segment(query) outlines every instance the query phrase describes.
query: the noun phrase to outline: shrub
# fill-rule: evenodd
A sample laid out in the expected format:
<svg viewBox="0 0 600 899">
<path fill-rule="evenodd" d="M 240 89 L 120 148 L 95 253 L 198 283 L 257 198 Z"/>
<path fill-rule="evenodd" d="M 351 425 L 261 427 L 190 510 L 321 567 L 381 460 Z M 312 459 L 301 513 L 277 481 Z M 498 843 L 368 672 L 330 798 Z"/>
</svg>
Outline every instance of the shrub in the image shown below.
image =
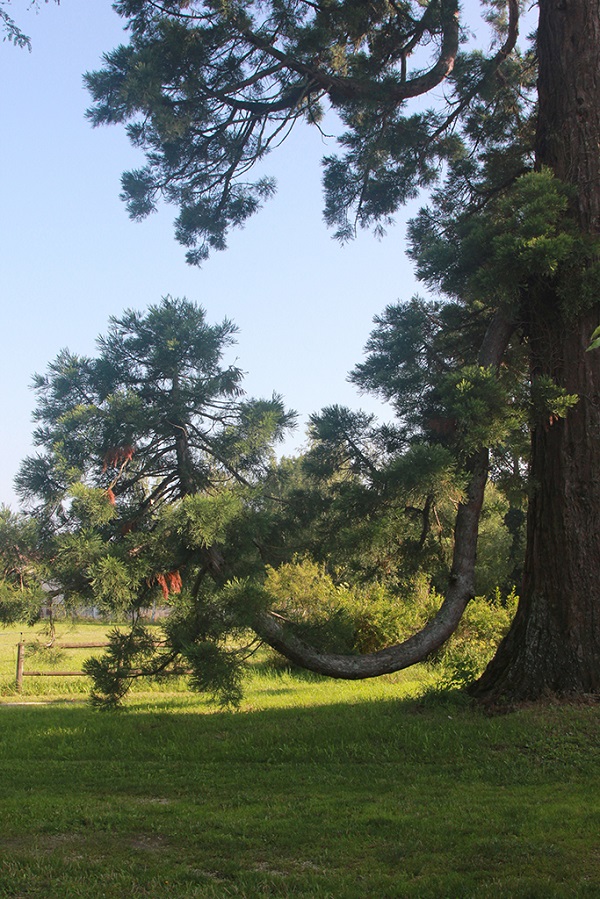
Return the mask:
<svg viewBox="0 0 600 899">
<path fill-rule="evenodd" d="M 283 564 L 277 569 L 269 568 L 265 585 L 276 609 L 304 629 L 307 637 L 324 649 L 340 652 L 371 653 L 402 641 L 418 631 L 438 610 L 442 600 L 423 575 L 419 575 L 406 585 L 402 595 L 394 594 L 386 587 L 377 583 L 360 587 L 336 584 L 320 565 L 306 559 Z M 505 599 L 497 588 L 491 600 L 484 596 L 477 597 L 470 602 L 456 632 L 430 660 L 431 669 L 439 676 L 442 687 L 463 687 L 481 674 L 508 628 L 516 610 L 517 598 L 513 590 Z"/>
<path fill-rule="evenodd" d="M 444 688 L 462 688 L 480 676 L 493 656 L 498 645 L 507 632 L 516 611 L 518 599 L 513 589 L 504 599 L 497 588 L 492 599 L 483 596 L 477 597 L 470 602 L 456 631 L 433 659 L 432 664 L 440 675 L 440 685 Z"/>
<path fill-rule="evenodd" d="M 402 595 L 393 593 L 386 587 L 376 582 L 366 586 L 350 586 L 344 583 L 337 585 L 321 566 L 307 559 L 282 564 L 278 569 L 268 569 L 265 587 L 272 598 L 274 608 L 301 626 L 328 635 L 329 648 L 339 651 L 366 653 L 376 651 L 405 639 L 420 628 L 439 607 L 441 599 L 421 574 L 407 585 Z"/>
</svg>

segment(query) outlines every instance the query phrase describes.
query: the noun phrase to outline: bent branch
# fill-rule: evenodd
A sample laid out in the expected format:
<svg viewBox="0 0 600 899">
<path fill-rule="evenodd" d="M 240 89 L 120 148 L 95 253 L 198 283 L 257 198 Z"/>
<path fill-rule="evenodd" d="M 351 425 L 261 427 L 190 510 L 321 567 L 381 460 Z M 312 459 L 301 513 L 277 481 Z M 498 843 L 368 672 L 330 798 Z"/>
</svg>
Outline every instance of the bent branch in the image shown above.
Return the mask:
<svg viewBox="0 0 600 899">
<path fill-rule="evenodd" d="M 474 595 L 474 575 L 479 521 L 488 473 L 489 449 L 481 449 L 470 458 L 468 463 L 469 481 L 465 501 L 459 505 L 454 531 L 455 541 L 449 588 L 441 608 L 431 621 L 419 632 L 400 644 L 369 654 L 353 656 L 319 651 L 295 634 L 284 618 L 273 613 L 260 613 L 254 624 L 255 631 L 266 643 L 293 662 L 322 675 L 342 679 L 363 679 L 392 673 L 411 666 L 423 660 L 439 648 L 456 630 L 467 604 Z M 514 329 L 514 321 L 500 309 L 491 321 L 479 351 L 478 364 L 484 367 L 498 368 Z"/>
<path fill-rule="evenodd" d="M 441 45 L 438 58 L 430 70 L 408 81 L 403 78 L 400 82 L 370 83 L 360 78 L 339 76 L 313 65 L 299 61 L 275 46 L 272 41 L 241 25 L 238 31 L 250 45 L 268 55 L 289 70 L 293 71 L 307 79 L 313 90 L 327 93 L 333 102 L 339 101 L 384 99 L 396 103 L 428 92 L 440 84 L 452 71 L 459 48 L 459 12 L 456 0 L 443 0 L 443 25 Z M 262 103 L 258 101 L 254 104 L 256 110 L 271 112 L 282 108 L 283 98 L 277 101 Z M 295 103 L 296 89 L 289 94 L 291 102 Z M 508 0 L 512 5 L 517 0 Z"/>
</svg>

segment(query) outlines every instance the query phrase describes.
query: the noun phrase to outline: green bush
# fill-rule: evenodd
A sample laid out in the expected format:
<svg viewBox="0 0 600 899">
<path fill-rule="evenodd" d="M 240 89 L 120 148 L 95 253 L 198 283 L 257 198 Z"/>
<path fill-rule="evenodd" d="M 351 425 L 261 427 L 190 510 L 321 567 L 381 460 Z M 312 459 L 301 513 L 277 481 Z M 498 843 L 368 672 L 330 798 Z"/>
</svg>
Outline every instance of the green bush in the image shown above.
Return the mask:
<svg viewBox="0 0 600 899">
<path fill-rule="evenodd" d="M 358 587 L 335 583 L 320 565 L 306 559 L 284 564 L 277 569 L 269 568 L 265 586 L 273 601 L 274 608 L 304 629 L 308 638 L 317 643 L 321 648 L 339 652 L 371 653 L 403 641 L 423 627 L 439 608 L 442 600 L 423 575 L 416 576 L 401 595 L 397 595 L 381 584 Z M 471 601 L 456 632 L 430 660 L 431 669 L 439 676 L 442 687 L 462 687 L 481 674 L 508 628 L 516 609 L 517 598 L 513 591 L 504 600 L 498 588 L 491 599 L 481 595 Z"/>
<path fill-rule="evenodd" d="M 384 585 L 376 584 L 350 590 L 345 609 L 353 623 L 353 638 L 352 649 L 359 653 L 375 652 L 388 646 L 401 642 L 419 630 L 438 609 L 443 599 L 431 587 L 423 576 L 419 575 L 407 585 L 402 595 L 393 594 Z"/>
<path fill-rule="evenodd" d="M 313 644 L 324 650 L 339 652 L 352 652 L 354 639 L 354 626 L 349 607 L 351 603 L 351 590 L 346 584 L 336 585 L 330 576 L 326 574 L 322 566 L 308 559 L 283 564 L 276 569 L 267 565 L 267 576 L 264 587 L 271 598 L 274 609 L 296 624 Z"/>
<path fill-rule="evenodd" d="M 516 611 L 518 600 L 513 588 L 509 595 L 503 599 L 498 589 L 491 600 L 485 596 L 477 597 L 470 602 L 456 631 L 431 662 L 440 675 L 441 686 L 445 688 L 461 688 L 475 680 L 482 673 L 493 656 L 498 645 L 508 630 Z"/>
<path fill-rule="evenodd" d="M 417 577 L 406 590 L 406 595 L 398 596 L 379 583 L 359 587 L 335 583 L 322 566 L 308 559 L 282 564 L 278 569 L 269 568 L 265 585 L 276 610 L 305 628 L 328 635 L 329 648 L 339 651 L 366 653 L 376 651 L 403 640 L 419 629 L 439 607 L 441 599 L 429 586 L 422 576 Z"/>
</svg>

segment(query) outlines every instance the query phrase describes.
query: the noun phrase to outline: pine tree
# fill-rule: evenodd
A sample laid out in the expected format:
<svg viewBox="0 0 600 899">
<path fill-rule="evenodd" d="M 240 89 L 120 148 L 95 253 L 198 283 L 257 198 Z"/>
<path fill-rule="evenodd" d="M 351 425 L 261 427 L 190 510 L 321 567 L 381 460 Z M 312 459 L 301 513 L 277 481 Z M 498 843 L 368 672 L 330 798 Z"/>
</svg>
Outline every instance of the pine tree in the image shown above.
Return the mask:
<svg viewBox="0 0 600 899">
<path fill-rule="evenodd" d="M 0 509 L 0 623 L 5 625 L 24 620 L 33 621 L 37 619 L 40 607 L 45 598 L 44 583 L 44 568 L 39 548 L 37 527 L 35 522 L 27 517 L 13 512 L 3 505 Z"/>
<path fill-rule="evenodd" d="M 284 0 L 227 3 L 120 1 L 115 7 L 130 22 L 131 42 L 108 55 L 104 69 L 86 78 L 94 99 L 93 122 L 125 122 L 132 141 L 146 151 L 147 166 L 124 176 L 124 193 L 134 219 L 149 214 L 161 194 L 181 207 L 175 230 L 193 263 L 224 247 L 228 228 L 242 224 L 274 190 L 270 179 L 248 180 L 248 173 L 290 126 L 302 120 L 318 125 L 326 103 L 346 128 L 339 140 L 343 154 L 325 159 L 326 217 L 340 239 L 351 238 L 357 226 L 384 227 L 404 200 L 444 179 L 413 231 L 413 250 L 423 277 L 463 304 L 472 344 L 453 389 L 466 399 L 456 411 L 471 450 L 461 459 L 467 486 L 456 518 L 454 555 L 446 603 L 425 630 L 400 646 L 363 659 L 329 656 L 314 650 L 266 613 L 257 624 L 263 636 L 297 662 L 336 677 L 366 677 L 407 666 L 433 650 L 451 633 L 473 593 L 478 523 L 490 461 L 491 426 L 501 423 L 502 370 L 525 347 L 532 408 L 531 494 L 523 595 L 514 627 L 477 690 L 484 697 L 536 698 L 546 693 L 597 692 L 600 680 L 598 466 L 600 356 L 585 351 L 598 322 L 599 138 L 600 13 L 593 0 L 576 0 L 567 8 L 556 0 L 541 0 L 536 51 L 517 51 L 518 2 L 483 5 L 498 43 L 490 56 L 480 51 L 461 52 L 461 18 L 456 0 L 434 0 L 430 3 Z M 407 103 L 443 84 L 446 103 L 411 113 Z M 448 396 L 430 396 L 435 403 L 452 406 Z"/>
<path fill-rule="evenodd" d="M 294 414 L 285 411 L 279 397 L 261 401 L 243 397 L 241 370 L 223 363 L 223 354 L 233 341 L 236 329 L 229 320 L 209 326 L 203 309 L 190 302 L 167 297 L 141 314 L 131 310 L 112 320 L 106 334 L 98 338 L 98 355 L 84 358 L 64 349 L 34 383 L 37 395 L 35 442 L 41 451 L 22 463 L 16 486 L 40 532 L 39 547 L 52 583 L 61 594 L 68 608 L 95 607 L 134 620 L 130 633 L 114 632 L 106 658 L 88 663 L 96 698 L 117 703 L 135 677 L 178 670 L 182 656 L 196 683 L 231 700 L 238 692 L 240 650 L 229 651 L 225 641 L 244 628 L 251 603 L 235 612 L 221 598 L 218 589 L 235 576 L 248 576 L 261 563 L 255 548 L 245 536 L 244 521 L 257 485 L 273 462 L 273 448 L 294 421 Z M 164 639 L 148 633 L 141 618 L 158 604 L 172 608 Z"/>
<path fill-rule="evenodd" d="M 0 0 L 0 30 L 4 35 L 3 40 L 13 44 L 18 47 L 31 50 L 31 41 L 28 35 L 24 33 L 14 19 L 4 8 L 10 0 Z M 39 0 L 31 0 L 29 7 L 39 8 Z M 50 0 L 44 0 L 46 4 Z M 57 4 L 60 1 L 56 0 Z"/>
</svg>

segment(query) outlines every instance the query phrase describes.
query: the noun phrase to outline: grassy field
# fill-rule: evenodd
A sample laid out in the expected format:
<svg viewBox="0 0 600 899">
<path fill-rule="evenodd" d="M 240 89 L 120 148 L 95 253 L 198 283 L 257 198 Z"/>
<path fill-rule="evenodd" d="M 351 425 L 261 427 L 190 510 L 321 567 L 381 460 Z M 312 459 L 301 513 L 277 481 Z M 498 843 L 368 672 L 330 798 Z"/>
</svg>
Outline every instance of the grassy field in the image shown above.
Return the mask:
<svg viewBox="0 0 600 899">
<path fill-rule="evenodd" d="M 11 653 L 19 634 L 0 631 L 0 897 L 82 897 L 88 899 L 120 897 L 301 897 L 305 899 L 524 897 L 600 897 L 600 708 L 550 705 L 490 718 L 457 697 L 423 696 L 423 671 L 354 684 L 257 668 L 248 679 L 246 698 L 239 712 L 218 711 L 177 684 L 162 693 L 142 689 L 130 697 L 125 713 L 96 713 L 82 701 L 85 682 L 68 689 L 55 678 L 39 679 L 49 703 L 27 678 L 22 698 L 14 693 Z M 92 639 L 89 628 L 68 640 Z"/>
<path fill-rule="evenodd" d="M 15 680 L 17 656 L 17 644 L 22 640 L 25 644 L 25 670 L 46 671 L 80 671 L 83 663 L 91 654 L 100 654 L 103 649 L 63 649 L 58 646 L 47 648 L 49 637 L 46 626 L 40 624 L 33 628 L 14 628 L 0 629 L 0 701 L 16 697 Z M 25 700 L 44 699 L 72 699 L 78 697 L 84 698 L 89 694 L 90 680 L 84 677 L 24 677 L 21 696 Z M 55 643 L 92 643 L 106 641 L 107 624 L 67 620 L 57 622 Z"/>
</svg>

